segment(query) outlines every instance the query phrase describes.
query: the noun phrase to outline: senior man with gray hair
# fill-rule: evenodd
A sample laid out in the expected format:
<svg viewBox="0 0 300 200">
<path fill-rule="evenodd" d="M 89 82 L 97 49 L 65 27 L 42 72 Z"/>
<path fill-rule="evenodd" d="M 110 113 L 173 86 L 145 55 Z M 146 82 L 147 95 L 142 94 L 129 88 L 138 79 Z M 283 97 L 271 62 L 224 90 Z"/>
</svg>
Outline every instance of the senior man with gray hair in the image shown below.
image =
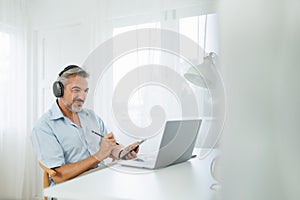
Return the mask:
<svg viewBox="0 0 300 200">
<path fill-rule="evenodd" d="M 45 166 L 56 171 L 56 175 L 49 178 L 51 184 L 60 183 L 73 178 L 91 169 L 103 165 L 103 160 L 109 157 L 116 159 L 122 157 L 129 150 L 139 142 L 136 142 L 125 148 L 116 142 L 113 133 L 108 132 L 102 120 L 91 110 L 82 108 L 84 103 L 89 89 L 87 79 L 90 75 L 83 69 L 75 65 L 70 65 L 60 72 L 57 80 L 53 85 L 53 94 L 57 97 L 56 101 L 50 110 L 45 113 L 37 122 L 34 127 L 30 136 L 33 148 L 40 162 Z M 138 149 L 124 157 L 130 159 L 135 158 L 138 151 Z"/>
</svg>

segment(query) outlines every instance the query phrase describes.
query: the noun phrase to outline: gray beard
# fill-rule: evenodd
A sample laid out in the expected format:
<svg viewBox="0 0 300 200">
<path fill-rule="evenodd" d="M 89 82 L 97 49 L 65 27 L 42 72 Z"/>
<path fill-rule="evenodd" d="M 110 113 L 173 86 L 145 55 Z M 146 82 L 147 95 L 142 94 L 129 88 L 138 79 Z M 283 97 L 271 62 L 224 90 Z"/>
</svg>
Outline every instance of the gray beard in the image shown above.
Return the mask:
<svg viewBox="0 0 300 200">
<path fill-rule="evenodd" d="M 72 105 L 74 104 L 68 105 L 63 98 L 61 98 L 63 104 L 71 111 L 75 113 L 77 113 L 81 111 L 82 111 L 82 107 L 80 108 L 76 108 Z"/>
</svg>

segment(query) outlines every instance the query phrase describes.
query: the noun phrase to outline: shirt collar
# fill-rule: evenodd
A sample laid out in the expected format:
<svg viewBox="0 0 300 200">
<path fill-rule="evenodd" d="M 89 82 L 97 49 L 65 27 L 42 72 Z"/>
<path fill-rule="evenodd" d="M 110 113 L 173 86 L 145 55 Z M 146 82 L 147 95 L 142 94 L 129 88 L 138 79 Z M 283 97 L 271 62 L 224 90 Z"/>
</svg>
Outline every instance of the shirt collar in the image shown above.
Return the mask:
<svg viewBox="0 0 300 200">
<path fill-rule="evenodd" d="M 59 107 L 57 102 L 56 100 L 51 109 L 51 115 L 52 113 L 51 118 L 51 119 L 55 120 L 56 119 L 63 118 L 64 116 Z"/>
</svg>

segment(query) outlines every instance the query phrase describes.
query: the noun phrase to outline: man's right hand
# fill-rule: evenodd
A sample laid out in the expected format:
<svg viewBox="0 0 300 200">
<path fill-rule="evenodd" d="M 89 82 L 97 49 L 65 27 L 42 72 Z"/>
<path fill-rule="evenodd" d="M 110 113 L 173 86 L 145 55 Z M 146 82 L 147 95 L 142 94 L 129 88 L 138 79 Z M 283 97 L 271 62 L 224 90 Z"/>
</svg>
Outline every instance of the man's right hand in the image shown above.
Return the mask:
<svg viewBox="0 0 300 200">
<path fill-rule="evenodd" d="M 114 137 L 113 133 L 110 133 L 103 137 L 101 142 L 100 149 L 92 156 L 95 158 L 99 161 L 101 161 L 105 159 L 110 156 L 113 148 L 117 145 L 115 140 Z"/>
</svg>

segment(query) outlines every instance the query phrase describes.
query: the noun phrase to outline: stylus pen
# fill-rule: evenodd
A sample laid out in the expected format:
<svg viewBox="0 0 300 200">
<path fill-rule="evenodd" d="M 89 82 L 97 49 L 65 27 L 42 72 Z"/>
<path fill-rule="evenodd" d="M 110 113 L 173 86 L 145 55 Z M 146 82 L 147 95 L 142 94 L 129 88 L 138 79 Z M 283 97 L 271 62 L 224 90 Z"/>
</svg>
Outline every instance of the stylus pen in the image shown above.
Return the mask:
<svg viewBox="0 0 300 200">
<path fill-rule="evenodd" d="M 102 138 L 105 136 L 101 134 L 96 132 L 97 131 L 91 130 L 91 132 L 101 137 Z M 118 145 L 120 144 L 116 142 L 117 146 Z"/>
</svg>

